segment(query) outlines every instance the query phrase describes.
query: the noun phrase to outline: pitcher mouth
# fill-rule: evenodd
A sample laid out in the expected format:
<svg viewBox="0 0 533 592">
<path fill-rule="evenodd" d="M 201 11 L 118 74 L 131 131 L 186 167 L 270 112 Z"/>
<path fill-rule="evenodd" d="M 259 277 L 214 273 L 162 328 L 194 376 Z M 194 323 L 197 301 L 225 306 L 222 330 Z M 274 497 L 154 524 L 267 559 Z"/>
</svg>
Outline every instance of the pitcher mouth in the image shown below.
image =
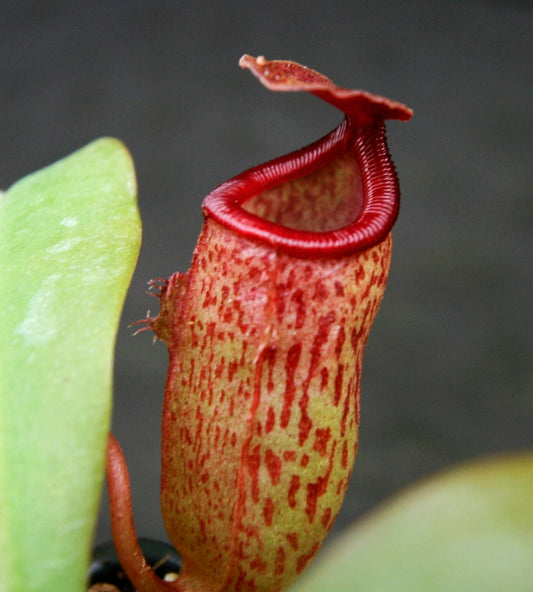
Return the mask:
<svg viewBox="0 0 533 592">
<path fill-rule="evenodd" d="M 387 147 L 384 120 L 388 118 L 408 120 L 413 113 L 403 105 L 375 95 L 338 87 L 321 74 L 293 62 L 268 61 L 261 57 L 242 56 L 241 66 L 249 68 L 268 89 L 286 91 L 305 90 L 330 103 L 344 112 L 345 118 L 337 128 L 319 140 L 301 149 L 250 169 L 217 187 L 205 199 L 203 205 L 204 216 L 212 218 L 225 227 L 248 239 L 256 240 L 294 256 L 311 258 L 341 256 L 367 249 L 379 243 L 388 235 L 398 215 L 400 196 L 398 179 Z"/>
<path fill-rule="evenodd" d="M 342 124 L 322 139 L 304 148 L 251 169 L 220 185 L 206 197 L 203 204 L 204 214 L 244 237 L 257 240 L 292 255 L 302 257 L 329 257 L 346 255 L 369 248 L 382 241 L 392 229 L 398 215 L 400 198 L 399 185 L 394 166 L 388 152 L 384 125 L 356 131 L 350 128 L 348 120 L 344 120 Z M 346 195 L 346 201 L 352 204 L 351 219 L 339 227 L 324 231 L 306 230 L 283 220 L 283 211 L 279 216 L 280 222 L 274 222 L 268 218 L 268 211 L 261 216 L 256 214 L 248 205 L 263 192 L 317 172 L 349 151 L 354 155 L 354 164 L 360 176 L 360 187 L 351 195 Z M 330 222 L 327 210 L 315 223 L 326 225 Z"/>
</svg>

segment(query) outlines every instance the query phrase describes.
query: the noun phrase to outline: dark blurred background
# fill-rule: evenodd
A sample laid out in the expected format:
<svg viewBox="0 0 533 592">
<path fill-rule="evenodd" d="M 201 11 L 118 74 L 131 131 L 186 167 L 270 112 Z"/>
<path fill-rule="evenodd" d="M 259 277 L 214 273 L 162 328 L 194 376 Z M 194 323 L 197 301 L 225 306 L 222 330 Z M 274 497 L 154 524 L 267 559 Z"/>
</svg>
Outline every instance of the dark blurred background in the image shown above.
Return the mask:
<svg viewBox="0 0 533 592">
<path fill-rule="evenodd" d="M 117 136 L 130 148 L 136 164 L 145 241 L 125 309 L 117 345 L 113 428 L 125 449 L 131 472 L 138 533 L 166 539 L 159 512 L 159 424 L 167 360 L 165 347 L 145 333 L 134 338 L 128 325 L 158 307 L 145 293 L 147 280 L 186 270 L 202 223 L 200 207 L 203 196 L 218 184 L 248 167 L 303 145 L 333 128 L 342 116 L 332 108 L 305 94 L 271 94 L 236 64 L 242 53 L 295 60 L 321 71 L 341 85 L 382 94 L 411 106 L 416 114 L 411 123 L 388 123 L 390 146 L 400 177 L 403 197 L 401 214 L 396 227 L 393 264 L 386 296 L 365 353 L 359 457 L 336 531 L 406 484 L 444 466 L 484 454 L 533 446 L 533 198 L 533 10 L 530 3 L 455 0 L 344 2 L 277 1 L 251 2 L 164 1 L 62 2 L 0 1 L 0 187 L 6 188 L 22 176 L 48 164 L 102 135 Z M 96 541 L 110 538 L 105 496 Z"/>
</svg>

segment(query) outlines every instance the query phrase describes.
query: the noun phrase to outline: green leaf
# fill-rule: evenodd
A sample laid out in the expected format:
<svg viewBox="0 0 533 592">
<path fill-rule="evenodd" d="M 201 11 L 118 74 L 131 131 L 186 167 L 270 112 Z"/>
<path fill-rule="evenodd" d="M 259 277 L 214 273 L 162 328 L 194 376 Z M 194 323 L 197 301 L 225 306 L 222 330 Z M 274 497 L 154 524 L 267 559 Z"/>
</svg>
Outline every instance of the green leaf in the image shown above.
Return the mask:
<svg viewBox="0 0 533 592">
<path fill-rule="evenodd" d="M 292 588 L 291 592 L 485 592 L 531 592 L 533 588 L 533 452 L 471 463 L 453 469 L 406 491 L 353 526 L 330 545 L 305 576 Z"/>
<path fill-rule="evenodd" d="M 86 589 L 85 579 L 102 481 L 106 440 L 110 421 L 114 345 L 123 301 L 134 269 L 140 245 L 141 227 L 136 201 L 136 180 L 131 156 L 119 141 L 105 138 L 94 142 L 72 155 L 14 184 L 0 200 L 0 590 L 12 592 L 80 592 Z"/>
</svg>

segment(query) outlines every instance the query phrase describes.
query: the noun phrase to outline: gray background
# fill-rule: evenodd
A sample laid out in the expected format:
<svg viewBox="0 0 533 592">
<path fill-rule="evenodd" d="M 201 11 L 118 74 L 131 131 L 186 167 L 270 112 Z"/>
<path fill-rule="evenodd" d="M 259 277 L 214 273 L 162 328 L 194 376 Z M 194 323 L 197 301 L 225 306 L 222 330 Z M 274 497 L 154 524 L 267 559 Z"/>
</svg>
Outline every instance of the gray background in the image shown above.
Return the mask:
<svg viewBox="0 0 533 592">
<path fill-rule="evenodd" d="M 533 10 L 518 2 L 419 1 L 329 2 L 217 2 L 53 2 L 0 2 L 0 188 L 105 134 L 121 138 L 132 152 L 137 168 L 145 240 L 118 336 L 115 384 L 114 431 L 125 448 L 132 476 L 138 533 L 165 539 L 158 503 L 159 455 L 159 421 L 167 361 L 166 350 L 146 333 L 133 338 L 127 324 L 157 310 L 157 302 L 144 294 L 147 280 L 187 269 L 201 223 L 200 201 L 214 186 L 246 168 L 314 140 L 339 122 L 339 113 L 310 96 L 269 93 L 236 65 L 241 53 L 296 60 L 321 71 L 341 85 L 369 90 L 406 103 L 416 111 L 412 123 L 389 123 L 390 147 L 402 181 L 402 211 L 395 230 L 393 265 L 386 296 L 366 350 L 359 457 L 337 530 L 407 483 L 448 464 L 489 453 L 533 445 L 532 246 Z M 110 538 L 105 498 L 96 540 Z"/>
</svg>

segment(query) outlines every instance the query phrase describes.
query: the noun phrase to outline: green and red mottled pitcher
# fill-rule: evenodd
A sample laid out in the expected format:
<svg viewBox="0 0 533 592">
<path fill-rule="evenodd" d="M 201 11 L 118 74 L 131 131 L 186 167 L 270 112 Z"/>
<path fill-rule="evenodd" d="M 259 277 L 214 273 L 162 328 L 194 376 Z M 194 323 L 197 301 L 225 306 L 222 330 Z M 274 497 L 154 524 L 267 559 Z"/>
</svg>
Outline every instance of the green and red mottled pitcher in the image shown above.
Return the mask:
<svg viewBox="0 0 533 592">
<path fill-rule="evenodd" d="M 122 454 L 114 438 L 110 440 L 108 472 L 114 539 L 124 569 L 139 591 L 176 590 L 187 592 L 276 592 L 287 589 L 319 549 L 339 512 L 357 453 L 360 382 L 363 352 L 371 326 L 383 296 L 391 255 L 391 230 L 398 213 L 399 187 L 386 144 L 384 119 L 408 120 L 413 113 L 405 106 L 377 96 L 338 87 L 321 74 L 294 63 L 244 56 L 241 60 L 270 90 L 310 92 L 345 112 L 344 121 L 327 136 L 298 151 L 252 169 L 217 187 L 204 201 L 205 222 L 188 273 L 176 273 L 160 286 L 160 315 L 146 321 L 168 348 L 170 358 L 163 415 L 161 504 L 165 526 L 184 563 L 179 579 L 170 584 L 158 579 L 145 562 L 135 539 L 127 474 Z"/>
</svg>

